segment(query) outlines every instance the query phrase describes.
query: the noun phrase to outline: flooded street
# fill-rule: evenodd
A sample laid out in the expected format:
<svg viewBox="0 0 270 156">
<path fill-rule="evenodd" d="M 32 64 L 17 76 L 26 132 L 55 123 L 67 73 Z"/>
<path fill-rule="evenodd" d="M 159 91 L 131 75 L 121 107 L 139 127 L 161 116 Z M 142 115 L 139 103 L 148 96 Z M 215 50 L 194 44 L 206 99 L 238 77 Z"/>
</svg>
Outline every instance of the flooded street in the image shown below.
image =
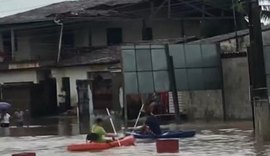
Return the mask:
<svg viewBox="0 0 270 156">
<path fill-rule="evenodd" d="M 36 152 L 37 156 L 46 156 L 50 155 L 57 156 L 86 156 L 113 155 L 125 156 L 140 155 L 168 155 L 195 156 L 195 155 L 202 156 L 228 156 L 226 155 L 235 156 L 253 155 L 264 156 L 270 155 L 270 144 L 266 143 L 262 144 L 256 143 L 251 128 L 251 122 L 241 122 L 219 123 L 193 123 L 181 125 L 170 124 L 172 125 L 162 126 L 173 130 L 182 129 L 197 129 L 197 134 L 194 138 L 180 139 L 180 153 L 176 154 L 157 154 L 156 151 L 155 143 L 144 143 L 139 139 L 135 146 L 114 148 L 100 152 L 87 152 L 71 153 L 66 150 L 67 145 L 75 143 L 84 143 L 85 135 L 78 134 L 78 125 L 73 122 L 59 120 L 57 125 L 45 126 L 33 125 L 28 128 L 18 128 L 12 127 L 9 129 L 0 129 L 2 137 L 0 137 L 0 156 L 9 156 L 13 153 L 28 152 Z"/>
</svg>

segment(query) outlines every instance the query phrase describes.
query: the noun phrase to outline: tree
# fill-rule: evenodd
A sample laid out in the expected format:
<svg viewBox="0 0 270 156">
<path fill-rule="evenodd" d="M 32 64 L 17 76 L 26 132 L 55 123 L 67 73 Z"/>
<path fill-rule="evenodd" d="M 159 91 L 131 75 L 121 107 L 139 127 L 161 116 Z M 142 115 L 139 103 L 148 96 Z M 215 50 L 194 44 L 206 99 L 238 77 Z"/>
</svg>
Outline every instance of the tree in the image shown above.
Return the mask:
<svg viewBox="0 0 270 156">
<path fill-rule="evenodd" d="M 248 5 L 251 0 L 204 0 L 206 4 L 207 4 L 224 9 L 230 9 L 234 8 L 237 13 L 238 14 L 242 14 L 246 16 L 248 15 Z M 258 0 L 258 1 L 262 8 L 261 14 L 262 20 L 269 20 L 270 18 L 270 0 Z"/>
<path fill-rule="evenodd" d="M 261 16 L 263 20 L 269 20 L 270 16 L 270 0 L 260 0 L 260 1 L 262 8 Z"/>
<path fill-rule="evenodd" d="M 236 24 L 230 20 L 230 22 L 229 22 L 225 20 L 219 20 L 205 21 L 202 25 L 202 36 L 204 37 L 208 37 L 226 33 L 247 28 L 248 26 L 248 15 L 249 9 L 248 5 L 250 1 L 251 0 L 204 0 L 204 3 L 207 5 L 224 10 L 233 14 L 233 11 L 235 11 L 235 16 Z M 265 23 L 268 21 L 270 22 L 270 0 L 259 0 L 259 4 L 260 3 L 262 7 L 261 18 L 262 22 Z"/>
</svg>

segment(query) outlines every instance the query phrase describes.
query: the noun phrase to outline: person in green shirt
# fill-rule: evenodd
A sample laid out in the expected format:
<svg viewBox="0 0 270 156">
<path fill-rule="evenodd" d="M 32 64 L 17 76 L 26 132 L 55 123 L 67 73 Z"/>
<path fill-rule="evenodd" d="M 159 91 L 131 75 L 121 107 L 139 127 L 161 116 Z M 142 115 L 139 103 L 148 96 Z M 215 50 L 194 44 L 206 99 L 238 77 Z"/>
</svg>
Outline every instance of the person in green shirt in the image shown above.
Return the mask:
<svg viewBox="0 0 270 156">
<path fill-rule="evenodd" d="M 105 142 L 109 142 L 113 140 L 114 140 L 115 135 L 110 133 L 107 133 L 103 127 L 102 126 L 103 120 L 101 118 L 97 118 L 95 121 L 95 123 L 91 128 L 91 133 L 87 135 L 87 139 L 85 140 L 96 142 L 102 143 Z M 106 141 L 105 136 L 108 137 L 112 137 L 112 140 L 107 140 Z"/>
</svg>

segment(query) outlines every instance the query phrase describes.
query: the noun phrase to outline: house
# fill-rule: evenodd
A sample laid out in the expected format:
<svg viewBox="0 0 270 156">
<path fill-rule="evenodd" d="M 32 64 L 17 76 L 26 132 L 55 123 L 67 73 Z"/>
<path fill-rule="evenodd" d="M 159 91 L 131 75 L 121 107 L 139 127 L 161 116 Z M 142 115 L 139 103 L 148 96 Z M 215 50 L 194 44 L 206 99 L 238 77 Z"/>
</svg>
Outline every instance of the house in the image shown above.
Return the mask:
<svg viewBox="0 0 270 156">
<path fill-rule="evenodd" d="M 89 101 L 93 103 L 94 109 L 115 108 L 119 107 L 119 89 L 122 83 L 121 68 L 119 45 L 131 43 L 154 43 L 158 42 L 163 43 L 168 42 L 175 43 L 184 42 L 200 38 L 201 20 L 223 20 L 233 21 L 231 10 L 225 10 L 213 7 L 201 1 L 162 0 L 81 0 L 79 1 L 70 1 L 58 3 L 10 16 L 6 17 L 0 19 L 0 82 L 2 87 L 1 94 L 2 99 L 14 104 L 14 108 L 30 109 L 33 116 L 56 114 L 58 109 L 65 111 L 71 107 L 76 107 L 80 103 L 85 103 L 80 106 L 88 105 Z M 90 88 L 86 88 L 84 84 L 90 84 Z M 87 98 L 88 101 L 82 101 Z"/>
</svg>

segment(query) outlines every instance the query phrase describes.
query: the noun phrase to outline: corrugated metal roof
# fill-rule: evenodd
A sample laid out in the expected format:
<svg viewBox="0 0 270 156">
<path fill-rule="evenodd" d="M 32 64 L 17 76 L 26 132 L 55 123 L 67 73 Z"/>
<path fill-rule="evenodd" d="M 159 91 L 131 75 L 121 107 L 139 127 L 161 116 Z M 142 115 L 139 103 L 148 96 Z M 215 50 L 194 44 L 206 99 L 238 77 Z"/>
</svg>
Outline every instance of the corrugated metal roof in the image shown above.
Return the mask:
<svg viewBox="0 0 270 156">
<path fill-rule="evenodd" d="M 145 1 L 147 0 L 80 0 L 78 1 L 67 1 L 54 4 L 39 8 L 25 12 L 9 16 L 2 18 L 0 18 L 0 24 L 11 24 L 22 23 L 35 22 L 53 20 L 54 17 L 49 15 L 55 14 L 59 14 L 69 12 L 77 12 L 81 11 L 86 10 L 89 8 L 92 8 L 99 5 L 105 5 L 112 6 L 116 5 L 133 4 Z"/>
<path fill-rule="evenodd" d="M 232 39 L 236 37 L 236 33 L 235 32 L 231 32 L 231 33 L 224 34 L 215 36 L 208 38 L 203 39 L 189 42 L 189 44 L 193 44 L 208 43 L 216 43 Z M 244 36 L 249 35 L 249 29 L 245 29 L 243 30 L 237 31 L 237 36 L 240 37 Z M 262 27 L 262 31 L 269 31 L 270 29 L 270 25 L 267 25 Z"/>
<path fill-rule="evenodd" d="M 16 24 L 20 24 L 36 22 L 45 21 L 52 21 L 55 17 L 57 15 L 70 17 L 70 15 L 77 15 L 79 18 L 81 14 L 87 16 L 88 14 L 92 18 L 103 17 L 104 14 L 106 18 L 107 17 L 115 17 L 115 14 L 115 13 L 119 13 L 116 17 L 125 17 L 127 16 L 132 19 L 135 14 L 143 17 L 144 19 L 145 13 L 151 13 L 150 5 L 150 1 L 154 2 L 155 10 L 163 13 L 167 10 L 166 1 L 160 0 L 80 0 L 76 1 L 67 1 L 54 4 L 32 10 L 14 15 L 2 18 L 0 18 L 0 25 Z M 224 13 L 224 9 L 212 6 L 203 0 L 191 0 L 187 1 L 177 0 L 171 0 L 171 12 L 172 16 L 178 17 L 182 18 L 186 16 L 189 17 L 197 17 L 201 18 L 202 10 L 200 9 L 202 5 L 206 5 L 206 9 L 205 14 L 210 17 L 220 17 L 220 13 L 221 9 Z M 231 10 L 227 10 L 226 15 L 229 19 L 231 16 Z M 112 10 L 117 11 L 112 13 Z M 136 6 L 134 9 L 134 4 Z M 96 14 L 98 16 L 93 16 Z M 160 6 L 165 5 L 162 7 Z M 124 7 L 121 6 L 124 5 Z"/>
</svg>

